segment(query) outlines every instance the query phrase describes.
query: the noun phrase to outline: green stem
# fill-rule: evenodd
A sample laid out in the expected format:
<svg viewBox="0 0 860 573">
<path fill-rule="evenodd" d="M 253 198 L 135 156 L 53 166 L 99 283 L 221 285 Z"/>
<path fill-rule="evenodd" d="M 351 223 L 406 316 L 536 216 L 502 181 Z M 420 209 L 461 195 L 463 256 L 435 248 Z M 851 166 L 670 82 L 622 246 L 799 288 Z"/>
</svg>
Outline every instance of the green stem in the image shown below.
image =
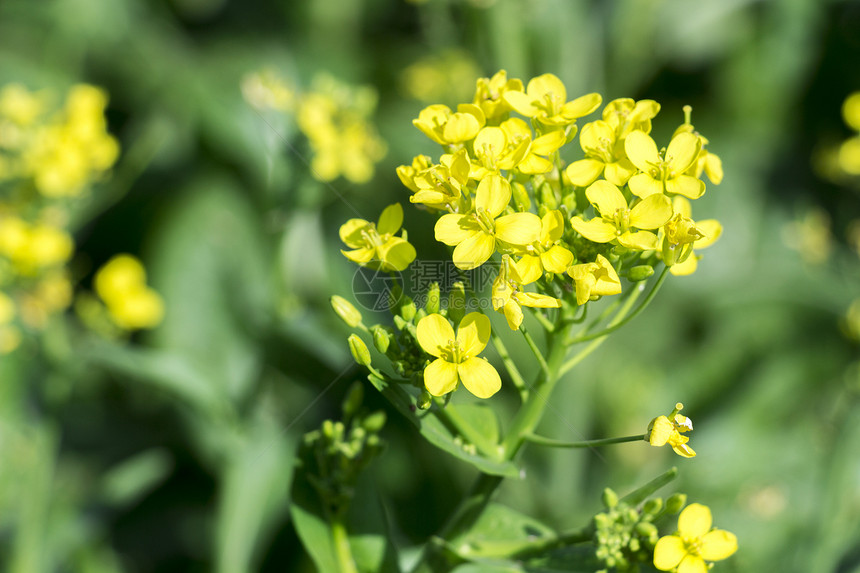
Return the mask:
<svg viewBox="0 0 860 573">
<path fill-rule="evenodd" d="M 534 317 L 548 333 L 552 333 L 555 329 L 555 325 L 548 319 L 543 314 L 540 310 L 528 307 Z"/>
<path fill-rule="evenodd" d="M 494 331 L 491 334 L 491 339 L 495 348 L 501 359 L 514 385 L 520 394 L 521 400 L 525 401 L 528 397 L 529 392 L 524 379 L 516 365 L 511 358 L 509 353 L 500 336 Z"/>
<path fill-rule="evenodd" d="M 576 337 L 567 342 L 569 344 L 574 344 L 600 338 L 609 334 L 620 328 L 632 320 L 642 312 L 651 302 L 667 276 L 670 267 L 666 266 L 651 290 L 639 306 L 628 316 L 621 320 L 617 320 L 618 314 L 612 325 L 601 331 L 592 334 Z M 626 309 L 627 305 L 625 307 L 622 311 Z"/>
<path fill-rule="evenodd" d="M 524 547 L 510 557 L 520 560 L 535 555 L 540 555 L 552 550 L 581 543 L 590 542 L 594 536 L 594 527 L 588 527 L 580 529 L 564 532 L 548 538 L 541 538 Z"/>
<path fill-rule="evenodd" d="M 349 543 L 348 533 L 344 524 L 341 516 L 335 516 L 330 520 L 331 532 L 336 556 L 340 573 L 358 573 L 358 569 L 355 563 Z"/>
<path fill-rule="evenodd" d="M 553 439 L 530 433 L 525 436 L 526 441 L 540 445 L 551 447 L 564 448 L 588 448 L 614 444 L 638 441 L 643 441 L 646 436 L 642 434 L 622 437 L 569 442 Z"/>
<path fill-rule="evenodd" d="M 541 351 L 523 325 L 521 325 L 520 330 L 524 337 L 529 347 L 535 356 L 543 372 L 547 375 L 550 373 L 548 364 Z"/>
</svg>

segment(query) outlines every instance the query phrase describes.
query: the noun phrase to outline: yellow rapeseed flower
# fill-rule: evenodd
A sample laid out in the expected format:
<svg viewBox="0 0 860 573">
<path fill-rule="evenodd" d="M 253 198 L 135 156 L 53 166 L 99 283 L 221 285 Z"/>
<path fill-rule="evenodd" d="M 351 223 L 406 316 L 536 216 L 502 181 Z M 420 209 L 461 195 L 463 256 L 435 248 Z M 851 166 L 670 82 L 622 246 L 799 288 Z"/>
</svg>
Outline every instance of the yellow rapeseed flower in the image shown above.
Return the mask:
<svg viewBox="0 0 860 573">
<path fill-rule="evenodd" d="M 662 229 L 662 242 L 661 255 L 665 264 L 671 267 L 669 272 L 676 276 L 686 276 L 695 272 L 700 255 L 695 254 L 695 250 L 709 247 L 722 235 L 722 225 L 715 219 L 710 219 L 694 222 L 691 218 L 691 203 L 683 197 L 677 196 L 672 201 L 674 214 L 672 218 Z"/>
<path fill-rule="evenodd" d="M 541 231 L 539 240 L 527 246 L 522 252 L 522 256 L 517 265 L 523 284 L 529 284 L 539 279 L 543 273 L 564 273 L 573 262 L 574 256 L 568 249 L 558 244 L 562 237 L 564 230 L 564 217 L 560 210 L 550 210 L 541 219 Z"/>
<path fill-rule="evenodd" d="M 653 419 L 649 424 L 645 435 L 651 446 L 660 447 L 667 444 L 671 446 L 677 455 L 688 458 L 695 457 L 696 453 L 687 444 L 689 437 L 681 435 L 682 432 L 692 431 L 693 427 L 692 422 L 689 418 L 680 414 L 683 404 L 679 402 L 668 416 L 659 416 Z"/>
<path fill-rule="evenodd" d="M 651 132 L 651 121 L 660 111 L 660 104 L 653 100 L 645 100 L 635 101 L 630 98 L 620 98 L 607 103 L 602 113 L 602 118 L 613 130 L 617 139 L 622 140 L 633 131 L 641 131 L 647 134 Z"/>
<path fill-rule="evenodd" d="M 705 193 L 705 185 L 700 179 L 686 174 L 698 159 L 702 144 L 700 138 L 690 133 L 682 132 L 675 135 L 664 153 L 660 153 L 654 140 L 642 131 L 632 131 L 625 140 L 625 149 L 629 160 L 642 172 L 630 178 L 628 184 L 632 193 L 641 198 L 660 193 L 678 194 L 694 200 L 700 197 Z"/>
<path fill-rule="evenodd" d="M 571 101 L 567 101 L 567 94 L 565 86 L 557 76 L 547 73 L 529 80 L 525 93 L 518 91 L 507 91 L 504 95 L 505 101 L 517 112 L 527 117 L 536 119 L 545 125 L 557 127 L 565 127 L 574 123 L 578 118 L 588 115 L 598 108 L 602 100 L 601 96 L 596 93 L 587 94 Z"/>
<path fill-rule="evenodd" d="M 501 388 L 501 380 L 497 371 L 487 360 L 477 357 L 486 346 L 491 334 L 491 327 L 489 319 L 481 313 L 473 312 L 466 315 L 460 322 L 456 334 L 447 320 L 438 314 L 431 314 L 421 319 L 417 326 L 417 339 L 424 351 L 437 359 L 424 368 L 424 385 L 433 396 L 441 396 L 453 391 L 461 380 L 471 393 L 480 398 L 489 398 Z"/>
<path fill-rule="evenodd" d="M 574 280 L 577 304 L 581 305 L 590 300 L 592 296 L 606 296 L 622 293 L 620 280 L 614 267 L 603 255 L 598 254 L 595 262 L 574 265 L 568 269 L 568 273 Z"/>
<path fill-rule="evenodd" d="M 671 200 L 663 194 L 653 194 L 638 202 L 631 209 L 620 190 L 614 185 L 604 180 L 598 180 L 586 189 L 586 197 L 601 215 L 586 222 L 579 216 L 574 216 L 571 220 L 572 227 L 583 236 L 596 243 L 606 243 L 616 240 L 622 246 L 637 250 L 651 250 L 657 247 L 657 235 L 650 231 L 664 225 L 672 216 Z"/>
<path fill-rule="evenodd" d="M 125 253 L 114 257 L 97 271 L 94 281 L 95 290 L 107 307 L 110 317 L 121 329 L 132 330 L 157 326 L 163 320 L 164 308 L 163 302 L 159 294 L 145 284 L 146 274 L 143 266 L 138 259 Z"/>
<path fill-rule="evenodd" d="M 674 571 L 678 573 L 706 573 L 709 569 L 708 562 L 726 559 L 737 551 L 737 539 L 735 535 L 725 530 L 712 529 L 712 515 L 709 507 L 695 503 L 687 506 L 679 516 L 677 534 L 665 536 L 659 539 L 654 550 L 654 566 L 661 571 Z"/>
<path fill-rule="evenodd" d="M 453 112 L 449 107 L 441 104 L 434 104 L 427 107 L 420 112 L 418 118 L 413 120 L 413 124 L 429 138 L 440 145 L 458 144 L 473 139 L 485 123 L 485 117 L 481 108 L 472 104 L 460 104 L 457 112 Z"/>
<path fill-rule="evenodd" d="M 476 83 L 476 88 L 473 103 L 481 108 L 488 122 L 494 122 L 499 120 L 507 114 L 511 109 L 504 96 L 508 92 L 524 92 L 524 87 L 520 79 L 508 79 L 505 70 L 500 70 L 490 78 L 479 78 Z"/>
<path fill-rule="evenodd" d="M 624 140 L 616 137 L 615 130 L 606 122 L 602 120 L 597 120 L 584 126 L 580 135 L 580 144 L 587 158 L 571 163 L 565 170 L 565 174 L 575 186 L 586 187 L 595 181 L 602 173 L 606 180 L 618 186 L 623 186 L 636 172 L 636 168 L 627 157 L 624 148 Z"/>
<path fill-rule="evenodd" d="M 509 255 L 504 255 L 498 276 L 492 285 L 492 302 L 494 310 L 503 312 L 510 328 L 518 331 L 523 320 L 522 306 L 537 308 L 560 308 L 562 304 L 559 300 L 549 296 L 525 291 L 523 287 L 524 282 L 519 272 L 518 265 L 511 260 Z"/>
<path fill-rule="evenodd" d="M 341 240 L 353 250 L 341 252 L 346 258 L 362 266 L 387 271 L 401 271 L 408 267 L 417 255 L 415 249 L 405 238 L 393 236 L 402 227 L 403 215 L 402 205 L 396 203 L 385 208 L 381 214 L 377 224 L 358 218 L 351 219 L 341 226 L 339 232 Z"/>
<path fill-rule="evenodd" d="M 539 240 L 541 228 L 541 220 L 534 213 L 516 213 L 500 216 L 510 201 L 512 192 L 510 183 L 500 175 L 492 174 L 481 180 L 476 191 L 475 208 L 466 214 L 445 214 L 435 224 L 435 236 L 437 240 L 455 248 L 453 254 L 453 262 L 459 268 L 465 270 L 474 269 L 488 260 L 499 246 L 505 247 L 509 245 L 522 247 Z"/>
</svg>

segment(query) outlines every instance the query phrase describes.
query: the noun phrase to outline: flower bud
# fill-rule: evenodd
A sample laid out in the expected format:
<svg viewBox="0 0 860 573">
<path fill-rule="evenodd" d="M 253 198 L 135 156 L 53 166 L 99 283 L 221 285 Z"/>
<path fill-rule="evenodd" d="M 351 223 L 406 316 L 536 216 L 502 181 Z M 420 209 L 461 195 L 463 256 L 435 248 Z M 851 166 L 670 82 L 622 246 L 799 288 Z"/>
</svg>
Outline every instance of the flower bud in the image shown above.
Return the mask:
<svg viewBox="0 0 860 573">
<path fill-rule="evenodd" d="M 631 268 L 628 272 L 627 278 L 632 282 L 637 282 L 645 280 L 650 277 L 654 274 L 654 270 L 652 266 L 648 265 L 639 265 Z"/>
<path fill-rule="evenodd" d="M 551 210 L 558 209 L 558 201 L 555 192 L 552 187 L 548 182 L 545 182 L 539 186 L 539 196 L 541 204 Z"/>
<path fill-rule="evenodd" d="M 433 282 L 429 288 L 427 296 L 427 301 L 425 305 L 426 314 L 432 314 L 439 313 L 440 307 L 440 301 L 441 297 L 439 284 L 437 282 Z"/>
<path fill-rule="evenodd" d="M 454 284 L 450 293 L 449 292 L 448 314 L 448 318 L 452 320 L 455 324 L 460 324 L 459 323 L 465 315 L 465 308 L 466 304 L 465 289 L 463 283 L 458 281 Z"/>
<path fill-rule="evenodd" d="M 421 410 L 425 410 L 429 408 L 432 403 L 432 395 L 426 390 L 422 390 L 422 391 L 418 398 L 417 403 L 417 407 Z"/>
<path fill-rule="evenodd" d="M 610 488 L 605 488 L 602 495 L 602 500 L 604 505 L 607 509 L 611 509 L 617 506 L 619 501 L 618 495 Z"/>
<path fill-rule="evenodd" d="M 362 315 L 351 303 L 342 297 L 335 295 L 330 298 L 330 301 L 333 309 L 342 320 L 349 326 L 354 328 L 358 326 L 362 323 Z"/>
<path fill-rule="evenodd" d="M 410 321 L 414 318 L 417 311 L 416 305 L 414 303 L 409 297 L 404 297 L 404 300 L 399 312 L 401 317 L 406 321 Z"/>
<path fill-rule="evenodd" d="M 680 493 L 676 493 L 669 497 L 666 501 L 665 508 L 665 512 L 670 515 L 678 513 L 683 508 L 686 503 L 687 498 L 686 494 Z"/>
<path fill-rule="evenodd" d="M 371 363 L 371 357 L 368 349 L 364 342 L 356 335 L 352 334 L 348 338 L 349 347 L 353 357 L 358 364 L 364 366 L 369 366 Z"/>
<path fill-rule="evenodd" d="M 659 535 L 657 527 L 653 523 L 647 522 L 640 522 L 636 524 L 635 529 L 636 534 L 642 539 L 647 540 L 652 543 L 656 542 Z"/>
<path fill-rule="evenodd" d="M 529 210 L 531 206 L 530 198 L 527 190 L 524 185 L 518 182 L 513 182 L 511 186 L 513 198 L 518 211 L 524 212 Z"/>
<path fill-rule="evenodd" d="M 652 516 L 656 515 L 661 510 L 663 506 L 663 502 L 661 498 L 651 498 L 646 501 L 643 506 L 643 514 L 647 515 Z"/>
<path fill-rule="evenodd" d="M 381 410 L 374 412 L 368 416 L 363 420 L 361 425 L 367 432 L 372 434 L 377 433 L 382 429 L 386 422 L 387 417 L 384 411 Z"/>
<path fill-rule="evenodd" d="M 374 346 L 380 353 L 385 354 L 389 347 L 391 339 L 391 335 L 385 328 L 380 325 L 376 325 L 370 328 L 371 330 Z"/>
</svg>

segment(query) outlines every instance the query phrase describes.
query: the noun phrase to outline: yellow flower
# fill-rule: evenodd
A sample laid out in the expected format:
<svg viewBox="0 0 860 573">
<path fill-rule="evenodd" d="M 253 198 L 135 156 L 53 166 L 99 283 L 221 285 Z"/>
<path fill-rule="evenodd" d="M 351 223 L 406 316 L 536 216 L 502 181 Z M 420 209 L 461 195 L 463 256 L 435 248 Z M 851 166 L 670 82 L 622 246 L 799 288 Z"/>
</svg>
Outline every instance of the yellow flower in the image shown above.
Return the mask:
<svg viewBox="0 0 860 573">
<path fill-rule="evenodd" d="M 393 236 L 401 227 L 403 219 L 403 212 L 401 204 L 397 203 L 384 208 L 377 225 L 359 218 L 351 219 L 341 226 L 339 232 L 341 240 L 353 250 L 340 252 L 348 259 L 362 266 L 387 271 L 401 271 L 408 267 L 416 256 L 415 248 L 404 238 Z"/>
<path fill-rule="evenodd" d="M 437 358 L 424 369 L 424 385 L 433 396 L 442 396 L 456 389 L 459 381 L 473 394 L 480 398 L 489 398 L 501 388 L 501 380 L 497 371 L 487 360 L 477 357 L 483 350 L 490 338 L 491 328 L 489 319 L 481 313 L 473 312 L 468 314 L 461 320 L 456 334 L 447 320 L 438 314 L 431 314 L 421 319 L 417 327 L 417 339 L 424 351 Z"/>
<path fill-rule="evenodd" d="M 509 112 L 511 108 L 504 98 L 506 92 L 523 92 L 524 88 L 521 79 L 508 79 L 505 70 L 501 70 L 490 78 L 479 78 L 476 83 L 476 88 L 473 103 L 481 108 L 488 121 L 496 121 Z"/>
<path fill-rule="evenodd" d="M 512 194 L 510 183 L 500 175 L 494 174 L 485 177 L 479 184 L 477 189 L 474 209 L 466 214 L 445 214 L 435 224 L 435 239 L 455 248 L 453 255 L 454 264 L 460 269 L 469 270 L 480 266 L 490 258 L 498 246 L 524 246 L 539 240 L 541 228 L 541 220 L 534 213 L 516 213 L 500 216 L 508 205 Z"/>
<path fill-rule="evenodd" d="M 402 183 L 414 193 L 420 190 L 414 179 L 433 165 L 431 157 L 424 155 L 419 155 L 414 157 L 411 165 L 401 165 L 396 168 L 396 172 Z"/>
<path fill-rule="evenodd" d="M 509 124 L 509 129 L 514 137 L 509 137 L 508 133 L 500 127 L 486 127 L 480 130 L 472 145 L 475 158 L 470 175 L 472 179 L 481 180 L 489 174 L 498 174 L 500 170 L 511 170 L 518 166 L 528 153 L 531 142 L 530 136 L 523 136 L 521 130 L 514 131 Z"/>
<path fill-rule="evenodd" d="M 526 306 L 534 308 L 560 308 L 562 304 L 559 300 L 549 296 L 524 291 L 522 279 L 517 265 L 511 260 L 509 255 L 504 255 L 498 276 L 492 287 L 492 302 L 494 310 L 503 311 L 509 326 L 513 330 L 518 330 L 523 320 L 523 314 L 521 306 Z"/>
<path fill-rule="evenodd" d="M 547 73 L 529 80 L 525 93 L 518 91 L 507 91 L 504 95 L 505 101 L 517 112 L 527 117 L 536 119 L 545 125 L 559 127 L 564 127 L 574 123 L 580 117 L 586 116 L 598 108 L 602 100 L 601 96 L 596 93 L 588 94 L 568 102 L 566 88 L 557 76 Z"/>
<path fill-rule="evenodd" d="M 679 402 L 668 416 L 658 416 L 649 423 L 646 433 L 646 437 L 651 446 L 660 447 L 668 443 L 679 456 L 690 458 L 697 454 L 687 444 L 689 437 L 680 435 L 684 432 L 692 431 L 693 427 L 692 422 L 689 418 L 680 414 L 683 404 Z"/>
<path fill-rule="evenodd" d="M 737 539 L 735 535 L 727 531 L 712 528 L 712 517 L 710 509 L 706 506 L 695 503 L 687 506 L 679 515 L 677 535 L 664 536 L 658 540 L 654 550 L 654 566 L 661 571 L 677 571 L 677 573 L 706 573 L 709 569 L 708 562 L 726 559 L 737 551 Z"/>
<path fill-rule="evenodd" d="M 690 219 L 691 213 L 691 206 L 688 200 L 677 195 L 673 200 L 674 217 L 663 227 L 663 234 L 661 254 L 664 261 L 670 267 L 670 273 L 676 276 L 685 276 L 694 273 L 701 255 L 695 255 L 695 249 L 701 249 L 710 246 L 722 235 L 722 225 L 716 219 L 710 219 L 694 222 Z"/>
<path fill-rule="evenodd" d="M 546 157 L 556 152 L 566 141 L 566 135 L 565 130 L 561 129 L 552 130 L 532 140 L 532 131 L 524 121 L 518 118 L 512 118 L 503 122 L 500 126 L 505 133 L 509 141 L 513 142 L 513 147 L 517 149 L 523 140 L 530 141 L 527 151 L 516 165 L 518 171 L 525 174 L 534 174 L 545 173 L 553 169 L 553 163 Z"/>
<path fill-rule="evenodd" d="M 460 104 L 456 113 L 446 106 L 441 104 L 435 104 L 427 107 L 420 112 L 418 118 L 413 120 L 413 124 L 429 138 L 440 145 L 445 145 L 461 143 L 473 139 L 485 123 L 485 117 L 480 107 L 472 104 Z"/>
<path fill-rule="evenodd" d="M 629 179 L 628 184 L 632 193 L 641 198 L 660 193 L 679 194 L 694 200 L 704 194 L 705 186 L 702 181 L 685 173 L 693 166 L 698 159 L 702 143 L 696 135 L 684 132 L 676 134 L 663 154 L 659 152 L 655 142 L 651 137 L 639 130 L 629 133 L 625 141 L 625 150 L 629 159 L 641 172 Z"/>
<path fill-rule="evenodd" d="M 572 163 L 565 169 L 565 173 L 570 181 L 576 186 L 585 187 L 596 181 L 602 173 L 608 181 L 618 186 L 624 186 L 632 175 L 636 173 L 636 168 L 627 157 L 624 150 L 624 140 L 616 138 L 614 129 L 605 121 L 599 120 L 585 125 L 580 135 L 580 144 L 587 158 Z"/>
<path fill-rule="evenodd" d="M 120 327 L 127 330 L 146 328 L 152 328 L 162 321 L 164 313 L 164 306 L 160 295 L 145 284 L 146 274 L 143 266 L 137 258 L 124 254 L 114 257 L 97 271 L 94 281 L 95 291 L 104 302 L 113 321 Z"/>
<path fill-rule="evenodd" d="M 574 280 L 577 304 L 581 305 L 590 300 L 592 296 L 607 296 L 621 293 L 621 283 L 616 271 L 609 261 L 602 255 L 598 254 L 595 262 L 573 265 L 567 272 Z"/>
<path fill-rule="evenodd" d="M 4 86 L 0 92 L 0 116 L 7 118 L 18 125 L 25 126 L 32 124 L 42 113 L 45 106 L 44 98 L 36 94 L 29 91 L 23 86 L 19 84 L 14 83 Z"/>
<path fill-rule="evenodd" d="M 539 241 L 527 246 L 517 265 L 523 284 L 529 284 L 539 279 L 544 272 L 551 273 L 564 273 L 572 263 L 574 258 L 573 254 L 567 249 L 558 244 L 562 237 L 564 230 L 564 218 L 561 212 L 557 210 L 547 212 L 541 219 L 541 231 Z"/>
<path fill-rule="evenodd" d="M 614 185 L 604 180 L 598 180 L 586 189 L 586 197 L 601 215 L 586 222 L 578 215 L 571 219 L 571 226 L 583 236 L 596 243 L 606 243 L 616 240 L 622 246 L 637 250 L 651 250 L 657 247 L 657 236 L 649 231 L 663 226 L 672 216 L 671 201 L 663 194 L 653 194 L 638 202 L 630 209 L 620 190 Z"/>
<path fill-rule="evenodd" d="M 652 100 L 641 100 L 637 102 L 629 98 L 620 98 L 607 103 L 602 113 L 602 118 L 613 130 L 617 139 L 622 140 L 633 131 L 641 131 L 647 134 L 651 132 L 651 121 L 660 110 L 660 104 Z"/>
<path fill-rule="evenodd" d="M 413 176 L 411 182 L 415 192 L 410 198 L 410 202 L 424 205 L 434 209 L 446 209 L 455 210 L 464 196 L 463 191 L 468 183 L 471 164 L 464 148 L 453 154 L 445 154 L 441 156 L 439 165 L 431 165 Z M 408 170 L 403 170 L 404 176 L 408 176 Z M 414 161 L 412 169 L 416 169 Z M 398 174 L 402 173 L 398 169 Z"/>
<path fill-rule="evenodd" d="M 854 92 L 847 98 L 843 104 L 842 111 L 843 117 L 847 125 L 856 131 L 860 132 L 860 92 Z"/>
</svg>

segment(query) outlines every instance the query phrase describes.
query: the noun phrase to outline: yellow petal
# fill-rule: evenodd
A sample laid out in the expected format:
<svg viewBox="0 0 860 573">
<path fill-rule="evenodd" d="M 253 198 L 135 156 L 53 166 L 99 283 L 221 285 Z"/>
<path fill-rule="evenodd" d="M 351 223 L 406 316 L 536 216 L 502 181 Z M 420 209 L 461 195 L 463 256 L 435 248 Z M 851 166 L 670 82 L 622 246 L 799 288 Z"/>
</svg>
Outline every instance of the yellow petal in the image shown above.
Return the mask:
<svg viewBox="0 0 860 573">
<path fill-rule="evenodd" d="M 701 557 L 696 555 L 688 554 L 681 562 L 678 566 L 677 573 L 708 573 L 708 567 Z"/>
<path fill-rule="evenodd" d="M 654 566 L 661 571 L 669 571 L 677 567 L 687 554 L 686 548 L 683 540 L 676 536 L 665 536 L 659 539 L 654 549 Z"/>
<path fill-rule="evenodd" d="M 501 380 L 497 371 L 490 363 L 483 359 L 479 358 L 470 358 L 456 367 L 464 386 L 473 394 L 480 398 L 488 398 L 495 394 L 501 387 Z"/>
<path fill-rule="evenodd" d="M 617 235 L 617 230 L 615 226 L 605 221 L 599 217 L 594 218 L 587 222 L 583 220 L 578 215 L 570 219 L 572 228 L 591 241 L 599 243 L 606 243 L 615 239 Z"/>
<path fill-rule="evenodd" d="M 525 285 L 534 282 L 540 278 L 543 273 L 541 262 L 541 258 L 538 256 L 528 254 L 523 256 L 517 263 L 517 269 L 521 279 L 521 284 Z"/>
<path fill-rule="evenodd" d="M 495 220 L 495 236 L 500 240 L 513 245 L 527 245 L 540 239 L 541 221 L 539 217 L 532 213 L 516 213 L 503 216 Z"/>
<path fill-rule="evenodd" d="M 441 192 L 433 191 L 421 190 L 410 197 L 410 202 L 432 206 L 440 208 L 445 206 L 448 203 L 452 201 L 451 196 Z"/>
<path fill-rule="evenodd" d="M 533 141 L 530 149 L 531 153 L 542 155 L 548 155 L 559 149 L 566 142 L 566 135 L 563 129 L 550 131 L 550 132 L 537 138 Z"/>
<path fill-rule="evenodd" d="M 683 457 L 687 458 L 691 458 L 696 456 L 695 452 L 690 446 L 685 443 L 678 443 L 672 445 L 673 451 L 677 454 Z"/>
<path fill-rule="evenodd" d="M 663 185 L 662 181 L 656 180 L 646 173 L 641 173 L 629 178 L 628 185 L 633 195 L 641 198 L 645 198 L 654 194 L 661 194 L 663 191 Z"/>
<path fill-rule="evenodd" d="M 654 194 L 647 197 L 633 207 L 630 211 L 630 226 L 641 229 L 656 229 L 662 226 L 669 221 L 673 214 L 672 205 L 670 199 L 664 195 L 660 194 Z"/>
<path fill-rule="evenodd" d="M 479 157 L 488 154 L 494 157 L 500 156 L 505 148 L 507 143 L 507 137 L 504 131 L 498 127 L 484 127 L 477 135 L 473 144 L 475 154 Z"/>
<path fill-rule="evenodd" d="M 504 306 L 504 314 L 509 327 L 513 330 L 518 330 L 523 320 L 523 313 L 519 304 L 510 297 Z"/>
<path fill-rule="evenodd" d="M 553 273 L 564 273 L 573 262 L 573 254 L 567 249 L 559 245 L 555 245 L 540 255 L 542 265 L 546 271 Z"/>
<path fill-rule="evenodd" d="M 705 162 L 704 171 L 712 183 L 716 185 L 720 184 L 723 178 L 723 169 L 721 159 L 716 155 L 709 152 L 706 157 Z"/>
<path fill-rule="evenodd" d="M 700 179 L 686 175 L 682 175 L 666 181 L 666 192 L 674 194 L 682 195 L 690 199 L 696 199 L 702 196 L 706 190 L 705 185 Z"/>
<path fill-rule="evenodd" d="M 605 166 L 603 162 L 593 159 L 584 159 L 571 163 L 565 170 L 565 174 L 573 185 L 584 187 L 589 185 L 595 181 L 600 176 L 603 171 Z"/>
<path fill-rule="evenodd" d="M 702 545 L 700 550 L 700 554 L 702 558 L 708 561 L 715 561 L 725 559 L 733 554 L 737 551 L 737 539 L 735 535 L 727 531 L 721 530 L 713 530 L 706 534 L 702 538 Z"/>
<path fill-rule="evenodd" d="M 492 255 L 495 250 L 495 238 L 481 231 L 479 231 L 457 245 L 454 250 L 452 258 L 455 266 L 463 270 L 470 270 L 478 267 L 488 260 Z"/>
<path fill-rule="evenodd" d="M 705 505 L 694 503 L 687 506 L 681 513 L 679 517 L 678 526 L 679 531 L 682 537 L 699 538 L 703 536 L 711 529 L 712 523 L 712 517 L 710 509 Z"/>
<path fill-rule="evenodd" d="M 361 265 L 370 262 L 374 257 L 376 253 L 376 249 L 373 247 L 367 247 L 348 251 L 341 250 L 341 252 L 345 257 L 351 261 Z"/>
<path fill-rule="evenodd" d="M 672 203 L 673 213 L 679 214 L 683 217 L 688 218 L 692 218 L 692 213 L 691 204 L 689 200 L 681 196 L 676 196 L 672 198 Z"/>
<path fill-rule="evenodd" d="M 604 171 L 604 175 L 607 180 L 608 181 L 620 187 L 626 184 L 629 180 L 637 171 L 634 165 L 628 159 L 624 158 L 618 161 L 606 164 Z"/>
<path fill-rule="evenodd" d="M 403 220 L 403 211 L 402 207 L 398 202 L 385 208 L 381 214 L 377 225 L 377 229 L 380 234 L 396 233 L 401 227 Z"/>
<path fill-rule="evenodd" d="M 613 142 L 615 138 L 613 129 L 604 120 L 597 120 L 583 126 L 580 136 L 580 144 L 583 150 L 587 153 L 602 150 L 605 141 Z"/>
<path fill-rule="evenodd" d="M 567 97 L 565 86 L 558 77 L 550 73 L 545 73 L 530 80 L 526 90 L 529 97 L 539 100 L 543 100 L 547 96 L 554 98 L 561 102 L 565 102 Z"/>
<path fill-rule="evenodd" d="M 561 113 L 565 118 L 574 119 L 590 114 L 598 108 L 602 102 L 602 97 L 596 93 L 590 93 L 566 103 L 562 108 Z"/>
<path fill-rule="evenodd" d="M 547 159 L 533 153 L 531 153 L 516 164 L 517 169 L 522 173 L 532 175 L 546 173 L 552 170 L 553 164 Z"/>
<path fill-rule="evenodd" d="M 438 314 L 430 314 L 420 320 L 416 329 L 416 333 L 419 344 L 425 352 L 437 358 L 441 356 L 444 350 L 455 338 L 454 330 L 446 319 Z"/>
<path fill-rule="evenodd" d="M 460 143 L 474 138 L 480 130 L 481 126 L 475 116 L 467 113 L 458 113 L 451 114 L 451 116 L 446 123 L 443 132 L 443 138 L 450 143 Z"/>
<path fill-rule="evenodd" d="M 687 276 L 693 274 L 697 268 L 697 264 L 700 257 L 694 254 L 693 254 L 681 262 L 675 264 L 670 267 L 670 273 L 675 276 Z"/>
<path fill-rule="evenodd" d="M 471 312 L 462 319 L 459 325 L 456 336 L 456 340 L 461 350 L 465 356 L 474 357 L 482 352 L 490 338 L 491 331 L 491 327 L 489 318 L 481 313 L 477 312 Z"/>
<path fill-rule="evenodd" d="M 339 232 L 339 236 L 344 243 L 351 248 L 356 249 L 366 246 L 366 241 L 360 232 L 365 229 L 371 224 L 367 221 L 362 219 L 354 218 L 349 220 L 340 227 Z"/>
<path fill-rule="evenodd" d="M 450 246 L 455 246 L 459 244 L 479 232 L 480 228 L 477 223 L 471 216 L 455 214 L 445 214 L 437 220 L 434 230 L 436 240 Z"/>
<path fill-rule="evenodd" d="M 438 358 L 426 367 L 424 371 L 424 384 L 430 394 L 437 396 L 442 396 L 456 389 L 458 381 L 458 364 L 450 363 L 441 358 Z"/>
<path fill-rule="evenodd" d="M 498 174 L 491 174 L 482 179 L 477 187 L 475 204 L 477 208 L 487 211 L 490 216 L 494 218 L 501 214 L 509 204 L 512 194 L 511 186 L 507 179 Z"/>
<path fill-rule="evenodd" d="M 673 137 L 666 151 L 665 156 L 671 173 L 678 174 L 682 173 L 688 169 L 698 157 L 701 147 L 701 141 L 698 136 L 686 132 L 682 132 Z"/>
<path fill-rule="evenodd" d="M 499 127 L 502 128 L 508 137 L 508 140 L 513 140 L 517 138 L 525 138 L 531 140 L 532 136 L 532 131 L 528 124 L 520 118 L 511 118 L 501 123 Z"/>
<path fill-rule="evenodd" d="M 722 230 L 721 224 L 716 219 L 706 219 L 708 220 L 697 221 L 696 226 L 705 236 L 702 238 L 695 241 L 694 246 L 697 249 L 706 248 L 712 244 L 721 236 Z"/>
<path fill-rule="evenodd" d="M 538 110 L 533 104 L 534 98 L 519 91 L 508 91 L 504 93 L 503 97 L 505 101 L 509 106 L 522 115 L 528 117 L 533 117 L 537 114 Z"/>
<path fill-rule="evenodd" d="M 540 241 L 543 243 L 553 243 L 561 239 L 564 229 L 564 217 L 560 210 L 549 210 L 541 219 L 541 232 Z"/>
<path fill-rule="evenodd" d="M 651 167 L 660 160 L 657 146 L 653 139 L 646 134 L 640 131 L 634 131 L 629 134 L 625 140 L 625 149 L 627 156 L 634 165 L 641 171 L 646 173 L 650 171 Z"/>
<path fill-rule="evenodd" d="M 602 216 L 611 217 L 619 210 L 627 210 L 627 203 L 622 193 L 615 185 L 604 180 L 599 180 L 588 187 L 586 191 L 586 196 L 590 202 L 595 206 Z"/>
<path fill-rule="evenodd" d="M 416 249 L 407 241 L 399 237 L 393 237 L 377 248 L 378 253 L 378 257 L 382 263 L 382 269 L 388 271 L 404 271 L 412 262 L 416 257 Z"/>
<path fill-rule="evenodd" d="M 561 302 L 557 299 L 549 296 L 536 293 L 526 292 L 521 292 L 516 295 L 517 302 L 522 306 L 526 306 L 534 308 L 561 308 Z"/>
<path fill-rule="evenodd" d="M 609 261 L 602 255 L 598 255 L 596 262 L 599 268 L 593 273 L 596 281 L 592 288 L 592 294 L 602 296 L 606 296 L 620 294 L 622 290 L 620 280 L 615 269 Z"/>
<path fill-rule="evenodd" d="M 618 243 L 625 247 L 636 250 L 655 250 L 657 247 L 657 236 L 653 233 L 649 231 L 626 232 L 618 237 Z"/>
</svg>

